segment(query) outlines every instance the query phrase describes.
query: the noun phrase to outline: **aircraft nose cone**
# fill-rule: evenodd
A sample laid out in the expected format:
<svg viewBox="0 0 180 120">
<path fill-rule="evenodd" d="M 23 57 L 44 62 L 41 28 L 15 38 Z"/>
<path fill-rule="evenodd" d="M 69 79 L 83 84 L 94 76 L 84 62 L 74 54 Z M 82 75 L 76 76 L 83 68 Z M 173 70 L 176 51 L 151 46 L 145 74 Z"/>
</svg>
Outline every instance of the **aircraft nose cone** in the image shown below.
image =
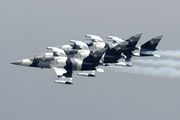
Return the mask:
<svg viewBox="0 0 180 120">
<path fill-rule="evenodd" d="M 19 65 L 23 63 L 23 60 L 18 60 L 16 61 L 10 62 L 10 63 L 15 65 Z"/>
</svg>

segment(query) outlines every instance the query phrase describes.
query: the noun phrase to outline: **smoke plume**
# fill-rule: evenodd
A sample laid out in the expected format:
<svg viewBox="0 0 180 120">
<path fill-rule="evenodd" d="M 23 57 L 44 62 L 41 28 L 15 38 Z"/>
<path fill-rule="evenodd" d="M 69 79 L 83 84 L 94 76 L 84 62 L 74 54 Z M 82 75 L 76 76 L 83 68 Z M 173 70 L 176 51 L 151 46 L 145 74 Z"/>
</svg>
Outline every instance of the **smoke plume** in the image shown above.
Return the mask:
<svg viewBox="0 0 180 120">
<path fill-rule="evenodd" d="M 115 71 L 124 72 L 138 74 L 146 75 L 159 76 L 163 77 L 176 78 L 180 78 L 180 70 L 172 68 L 166 67 L 156 67 L 158 68 L 154 67 L 140 66 L 127 67 L 121 68 L 123 67 L 116 66 L 113 66 L 109 67 L 109 68 Z"/>
<path fill-rule="evenodd" d="M 162 51 L 160 50 L 153 53 L 158 54 L 161 56 L 167 57 L 180 59 L 180 50 L 172 50 Z"/>
<path fill-rule="evenodd" d="M 180 68 L 180 61 L 172 59 L 164 59 L 166 60 L 162 59 L 145 59 L 147 60 L 143 59 L 145 60 L 141 59 L 135 59 L 134 58 L 133 63 L 137 63 L 145 65 L 150 65 L 162 67 L 169 67 L 176 68 Z"/>
<path fill-rule="evenodd" d="M 130 73 L 146 75 L 159 76 L 163 77 L 176 78 L 180 78 L 180 60 L 177 59 L 180 59 L 180 50 L 170 50 L 164 51 L 161 50 L 157 51 L 143 51 L 143 54 L 155 55 L 156 54 L 160 55 L 162 58 L 160 59 L 132 59 L 133 67 L 124 67 L 124 68 L 117 66 L 111 66 L 108 68 L 117 71 Z M 164 57 L 166 57 L 169 59 L 161 59 Z M 138 63 L 138 66 L 135 64 Z"/>
</svg>

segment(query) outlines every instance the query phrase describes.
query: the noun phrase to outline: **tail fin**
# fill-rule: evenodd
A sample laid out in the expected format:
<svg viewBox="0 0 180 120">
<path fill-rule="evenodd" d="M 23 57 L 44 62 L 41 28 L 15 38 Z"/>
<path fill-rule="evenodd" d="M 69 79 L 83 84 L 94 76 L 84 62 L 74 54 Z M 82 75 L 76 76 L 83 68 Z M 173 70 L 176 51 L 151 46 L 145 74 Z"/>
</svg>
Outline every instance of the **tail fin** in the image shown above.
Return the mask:
<svg viewBox="0 0 180 120">
<path fill-rule="evenodd" d="M 121 55 L 123 51 L 126 47 L 128 43 L 129 42 L 125 41 L 123 42 L 122 42 L 114 47 L 110 49 L 108 49 L 102 59 L 103 63 L 117 63 L 118 61 L 121 57 Z"/>
<path fill-rule="evenodd" d="M 133 51 L 137 48 L 135 47 L 137 43 L 142 35 L 142 33 L 137 33 L 131 37 L 125 41 L 128 41 L 129 42 L 124 51 L 123 50 L 123 54 L 127 57 L 125 58 L 126 62 L 130 62 L 131 60 L 132 55 L 133 55 L 132 51 Z"/>
<path fill-rule="evenodd" d="M 103 55 L 106 51 L 108 47 L 106 45 L 105 48 L 103 48 L 91 53 L 90 54 L 88 57 L 84 58 L 83 62 L 91 63 L 95 63 L 99 64 L 99 62 Z"/>
<path fill-rule="evenodd" d="M 121 55 L 123 50 L 125 49 L 128 44 L 128 43 L 129 42 L 125 41 L 123 42 L 122 42 L 114 47 L 115 48 L 110 49 L 106 51 L 106 55 L 117 56 L 118 55 L 120 57 L 119 55 Z"/>
<path fill-rule="evenodd" d="M 152 51 L 156 50 L 156 48 L 161 39 L 163 35 L 158 35 L 156 36 L 142 45 L 141 46 L 141 51 Z"/>
<path fill-rule="evenodd" d="M 114 47 L 116 50 L 124 50 L 128 44 L 128 43 L 129 42 L 126 41 L 122 42 Z"/>
<path fill-rule="evenodd" d="M 136 34 L 132 36 L 128 39 L 127 40 L 125 40 L 129 42 L 127 46 L 128 48 L 132 48 L 135 49 L 135 47 L 139 40 L 142 35 L 142 33 L 136 33 Z"/>
</svg>

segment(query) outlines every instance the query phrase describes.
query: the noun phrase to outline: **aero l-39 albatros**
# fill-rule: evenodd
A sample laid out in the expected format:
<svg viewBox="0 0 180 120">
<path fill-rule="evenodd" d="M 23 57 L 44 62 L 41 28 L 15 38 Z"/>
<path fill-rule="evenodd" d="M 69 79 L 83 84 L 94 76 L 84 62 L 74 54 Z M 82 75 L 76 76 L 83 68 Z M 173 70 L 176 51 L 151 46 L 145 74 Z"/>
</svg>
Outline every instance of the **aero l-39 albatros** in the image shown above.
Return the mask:
<svg viewBox="0 0 180 120">
<path fill-rule="evenodd" d="M 80 56 L 77 54 L 81 53 L 85 54 L 85 52 L 94 51 L 104 48 L 106 45 L 108 48 L 103 56 L 102 55 L 101 62 L 104 63 L 106 65 L 108 65 L 110 63 L 115 63 L 116 65 L 129 66 L 132 64 L 130 63 L 126 64 L 126 63 L 117 61 L 121 58 L 124 58 L 129 62 L 132 55 L 132 51 L 136 49 L 135 46 L 140 38 L 142 34 L 143 33 L 136 33 L 128 39 L 126 40 L 125 41 L 119 38 L 111 36 L 108 36 L 109 39 L 112 39 L 113 43 L 105 42 L 104 42 L 102 38 L 96 35 L 84 35 L 92 40 L 90 41 L 92 42 L 85 42 L 74 40 L 69 41 L 75 44 L 65 45 L 61 46 L 60 48 L 61 48 L 65 51 L 66 55 L 71 57 L 75 57 Z"/>
<path fill-rule="evenodd" d="M 164 35 L 156 35 L 155 37 L 146 42 L 142 45 L 140 46 L 136 46 L 138 38 L 137 40 L 137 38 L 133 40 L 132 38 L 132 37 L 126 40 L 127 41 L 133 41 L 128 44 L 130 45 L 127 45 L 125 50 L 122 52 L 125 54 L 127 62 L 128 61 L 129 61 L 132 56 L 136 56 L 140 57 L 147 56 L 152 56 L 161 57 L 158 55 L 153 53 L 157 50 L 156 46 L 157 47 L 159 43 L 163 36 Z M 111 39 L 114 43 L 121 42 L 122 42 L 125 41 L 120 38 L 115 36 L 108 36 L 107 38 Z M 136 36 L 138 36 L 138 34 L 133 35 Z M 131 38 L 132 40 L 130 40 Z M 136 51 L 137 50 L 139 51 Z"/>
<path fill-rule="evenodd" d="M 78 73 L 78 75 L 93 77 L 96 69 L 99 72 L 103 72 L 103 69 L 96 67 L 101 64 L 99 62 L 101 58 L 105 51 L 106 51 L 107 47 L 101 49 L 91 53 L 86 57 L 84 59 L 68 58 L 62 49 L 61 49 L 54 47 L 47 47 L 47 49 L 52 50 L 54 51 L 52 52 L 48 52 L 40 55 L 36 55 L 34 58 L 30 59 L 24 59 L 12 62 L 11 63 L 11 64 L 23 66 L 34 67 L 45 68 L 49 68 L 54 69 L 59 79 L 54 81 L 55 83 L 68 84 L 72 84 L 72 75 L 73 71 L 91 71 L 91 73 Z"/>
</svg>

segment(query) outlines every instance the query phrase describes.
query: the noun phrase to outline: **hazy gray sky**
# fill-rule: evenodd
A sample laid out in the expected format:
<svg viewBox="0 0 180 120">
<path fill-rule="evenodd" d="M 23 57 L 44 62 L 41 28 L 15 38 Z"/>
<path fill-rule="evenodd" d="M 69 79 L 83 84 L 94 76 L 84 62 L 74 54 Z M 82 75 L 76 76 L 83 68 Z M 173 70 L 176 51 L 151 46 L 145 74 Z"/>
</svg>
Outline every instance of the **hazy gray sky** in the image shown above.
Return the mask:
<svg viewBox="0 0 180 120">
<path fill-rule="evenodd" d="M 69 43 L 69 40 L 73 39 L 84 40 L 84 34 L 95 34 L 105 37 L 109 35 L 114 35 L 125 39 L 137 32 L 142 32 L 143 34 L 138 44 L 141 44 L 158 34 L 164 34 L 158 48 L 164 50 L 174 50 L 179 49 L 180 39 L 179 40 L 180 22 L 179 9 L 180 1 L 176 0 L 134 0 L 106 0 L 102 1 L 98 0 L 85 1 L 81 0 L 77 1 L 41 0 L 5 0 L 0 2 L 0 36 L 1 60 L 0 101 L 0 120 L 13 120 L 11 119 L 23 120 L 41 119 L 46 120 L 52 119 L 81 120 L 97 120 L 101 119 L 126 120 L 180 120 L 180 99 L 179 95 L 180 91 L 180 79 L 136 74 L 131 73 L 117 72 L 105 68 L 105 73 L 97 73 L 97 78 L 90 78 L 78 76 L 76 71 L 73 75 L 73 79 L 74 85 L 69 86 L 65 85 L 55 84 L 53 81 L 56 76 L 54 70 L 23 67 L 11 65 L 9 61 L 32 57 L 36 54 L 46 52 L 45 46 L 57 46 Z"/>
</svg>

